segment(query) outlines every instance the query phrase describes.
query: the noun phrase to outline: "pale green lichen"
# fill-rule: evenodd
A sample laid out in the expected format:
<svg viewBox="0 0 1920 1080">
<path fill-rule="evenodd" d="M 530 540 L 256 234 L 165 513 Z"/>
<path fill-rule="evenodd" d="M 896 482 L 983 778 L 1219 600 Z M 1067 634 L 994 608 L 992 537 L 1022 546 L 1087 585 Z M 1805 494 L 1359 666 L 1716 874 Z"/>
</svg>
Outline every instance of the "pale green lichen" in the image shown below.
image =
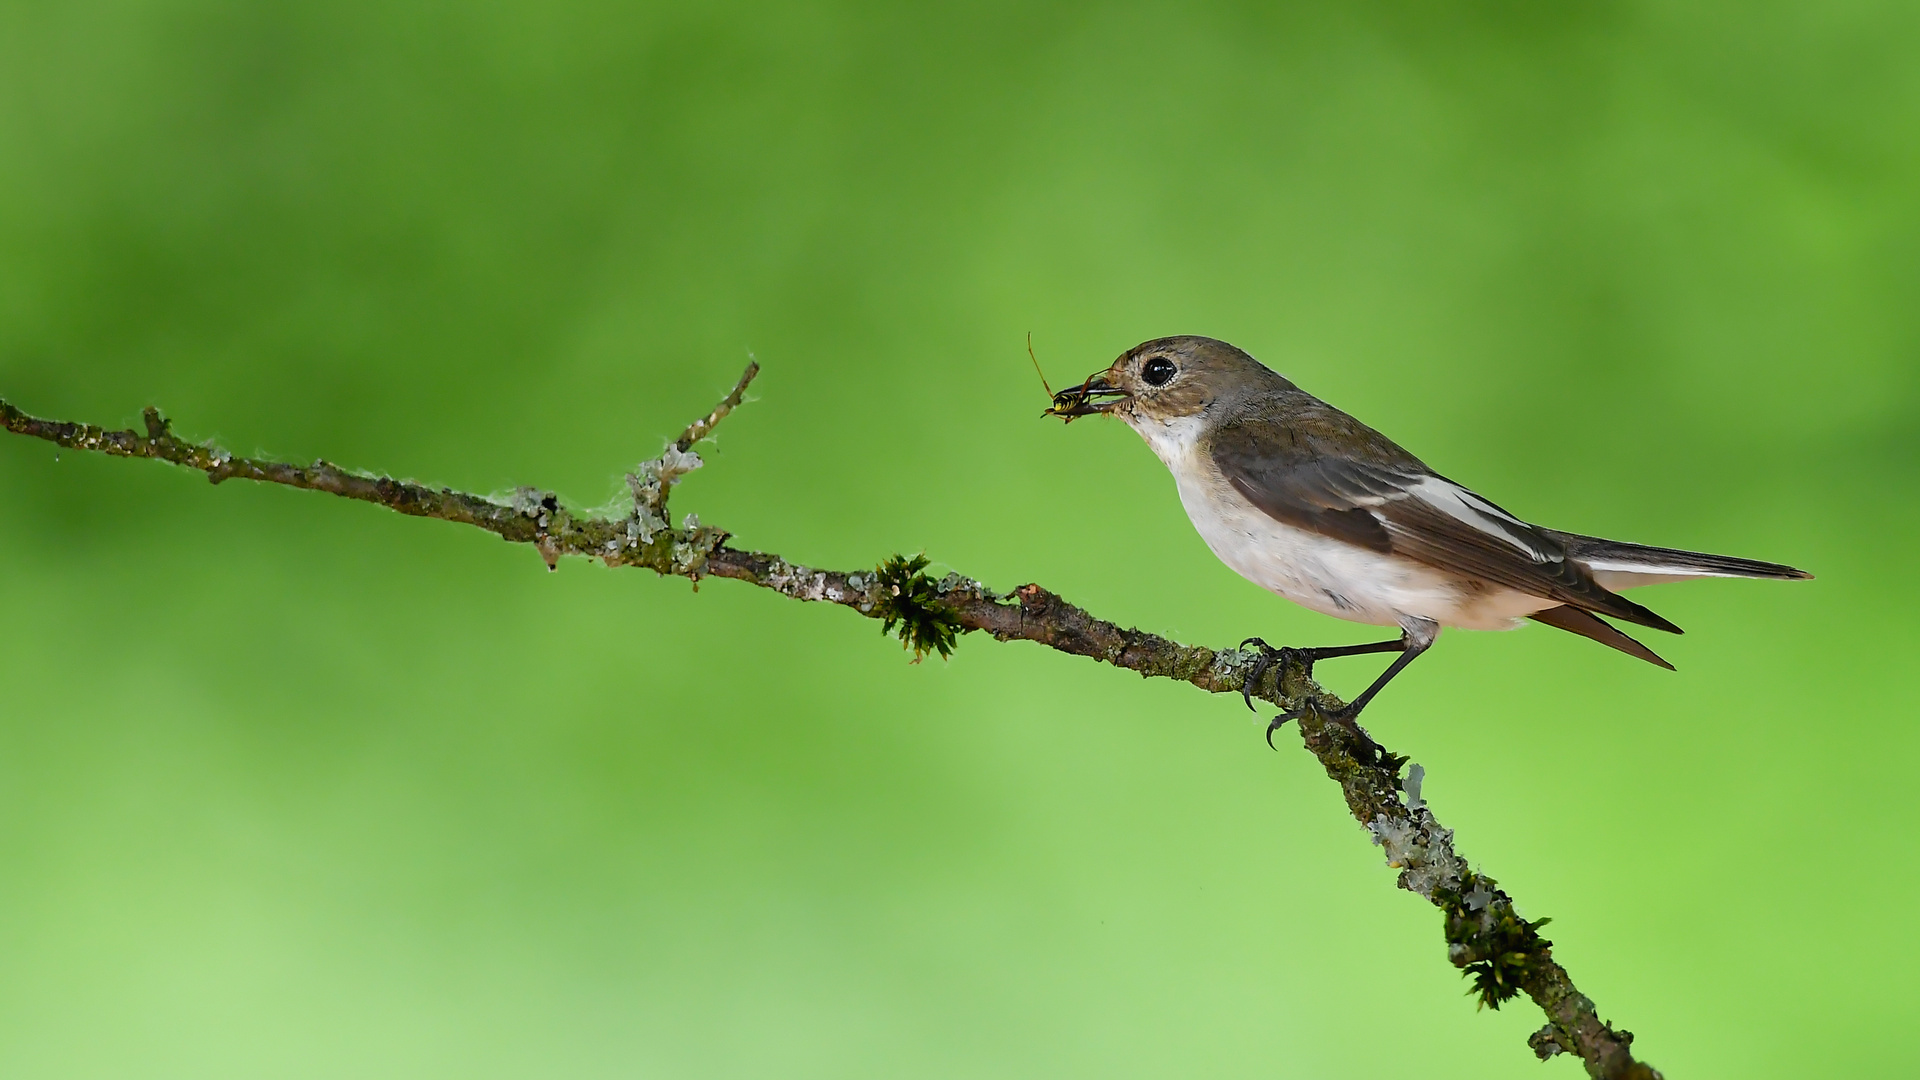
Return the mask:
<svg viewBox="0 0 1920 1080">
<path fill-rule="evenodd" d="M 668 523 L 650 506 L 640 505 L 625 523 L 625 532 L 628 546 L 638 548 L 649 546 L 658 534 L 669 529 Z"/>
<path fill-rule="evenodd" d="M 1432 900 L 1438 891 L 1451 887 L 1461 879 L 1466 866 L 1452 851 L 1452 831 L 1441 826 L 1424 807 L 1401 822 L 1381 813 L 1367 826 L 1376 844 L 1384 849 L 1389 867 L 1402 870 L 1402 884 L 1407 890 Z"/>
<path fill-rule="evenodd" d="M 534 487 L 519 487 L 514 489 L 507 504 L 516 512 L 530 518 L 535 517 L 541 510 L 548 493 Z"/>
<path fill-rule="evenodd" d="M 705 573 L 708 557 L 724 541 L 728 534 L 720 528 L 701 526 L 697 514 L 689 513 L 684 519 L 682 531 L 675 533 L 670 555 L 672 573 L 697 578 Z"/>
<path fill-rule="evenodd" d="M 669 443 L 660 457 L 640 463 L 626 479 L 634 499 L 634 516 L 640 525 L 640 547 L 650 543 L 654 535 L 668 527 L 665 515 L 669 492 L 685 475 L 701 467 L 704 463 L 698 454 Z"/>
<path fill-rule="evenodd" d="M 767 581 L 769 585 L 792 598 L 809 601 L 819 601 L 839 598 L 831 586 L 831 579 L 828 573 L 777 559 Z"/>
<path fill-rule="evenodd" d="M 1408 766 L 1406 778 L 1402 781 L 1402 790 L 1405 796 L 1405 804 L 1410 811 L 1418 811 L 1424 808 L 1425 803 L 1421 795 L 1421 789 L 1425 773 L 1424 767 L 1415 762 Z"/>
<path fill-rule="evenodd" d="M 709 555 L 727 536 L 723 530 L 701 527 L 696 516 L 689 514 L 681 531 L 672 529 L 666 510 L 670 489 L 689 473 L 705 464 L 698 454 L 670 443 L 658 458 L 642 462 L 625 478 L 633 499 L 632 509 L 623 524 L 623 538 L 606 546 L 611 553 L 622 546 L 635 551 L 651 548 L 662 535 L 672 538 L 664 551 L 638 560 L 665 573 L 682 574 L 698 579 L 705 571 Z"/>
</svg>

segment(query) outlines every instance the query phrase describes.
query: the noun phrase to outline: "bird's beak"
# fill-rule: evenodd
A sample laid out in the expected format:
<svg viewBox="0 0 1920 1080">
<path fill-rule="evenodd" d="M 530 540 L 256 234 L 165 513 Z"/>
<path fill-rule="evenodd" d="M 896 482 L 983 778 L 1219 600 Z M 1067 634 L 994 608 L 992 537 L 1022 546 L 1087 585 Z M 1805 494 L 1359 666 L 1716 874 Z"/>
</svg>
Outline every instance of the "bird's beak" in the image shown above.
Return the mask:
<svg viewBox="0 0 1920 1080">
<path fill-rule="evenodd" d="M 1107 380 L 1104 374 L 1092 376 L 1082 384 L 1068 388 L 1054 395 L 1051 406 L 1042 414 L 1046 416 L 1058 416 L 1069 422 L 1076 417 L 1108 412 L 1130 396 L 1128 392 L 1115 386 Z"/>
</svg>

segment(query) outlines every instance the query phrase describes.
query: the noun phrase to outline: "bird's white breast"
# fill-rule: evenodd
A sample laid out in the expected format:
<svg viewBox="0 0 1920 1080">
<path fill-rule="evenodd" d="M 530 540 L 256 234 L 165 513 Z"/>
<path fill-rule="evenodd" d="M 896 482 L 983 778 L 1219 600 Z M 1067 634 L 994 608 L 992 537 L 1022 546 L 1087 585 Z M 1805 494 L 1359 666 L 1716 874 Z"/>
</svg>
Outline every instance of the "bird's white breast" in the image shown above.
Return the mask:
<svg viewBox="0 0 1920 1080">
<path fill-rule="evenodd" d="M 1202 539 L 1220 560 L 1247 579 L 1311 610 L 1365 624 L 1400 627 L 1412 619 L 1431 619 L 1443 625 L 1475 629 L 1511 629 L 1520 617 L 1552 606 L 1552 602 L 1504 588 L 1471 585 L 1417 561 L 1371 550 L 1282 523 L 1263 513 L 1228 483 L 1198 445 L 1205 426 L 1201 416 L 1164 421 L 1130 416 L 1128 421 L 1172 472 L 1184 508 Z"/>
</svg>

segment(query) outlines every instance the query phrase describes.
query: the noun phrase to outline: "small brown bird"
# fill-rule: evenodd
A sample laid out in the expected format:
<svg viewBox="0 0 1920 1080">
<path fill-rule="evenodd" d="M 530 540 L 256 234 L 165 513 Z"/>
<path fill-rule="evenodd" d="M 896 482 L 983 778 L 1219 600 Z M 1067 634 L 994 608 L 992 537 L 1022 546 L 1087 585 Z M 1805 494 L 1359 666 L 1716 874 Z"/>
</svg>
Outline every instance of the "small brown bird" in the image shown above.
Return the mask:
<svg viewBox="0 0 1920 1080">
<path fill-rule="evenodd" d="M 1600 616 L 1680 634 L 1680 627 L 1614 590 L 1705 577 L 1805 579 L 1812 575 L 1781 564 L 1606 540 L 1533 526 L 1433 470 L 1389 439 L 1301 389 L 1231 344 L 1197 335 L 1151 340 L 1125 352 L 1106 370 L 1056 395 L 1048 414 L 1068 419 L 1097 413 L 1117 416 L 1138 432 L 1173 474 L 1182 504 L 1207 546 L 1227 565 L 1256 584 L 1313 610 L 1352 621 L 1401 629 L 1397 640 L 1289 651 L 1304 661 L 1379 652 L 1401 653 L 1379 678 L 1332 719 L 1350 724 L 1387 683 L 1433 643 L 1444 626 L 1490 631 L 1516 628 L 1524 617 L 1584 636 L 1669 670 L 1673 666 Z M 1263 649 L 1263 668 L 1282 653 L 1251 637 Z M 1298 712 L 1274 718 L 1271 733 Z"/>
</svg>

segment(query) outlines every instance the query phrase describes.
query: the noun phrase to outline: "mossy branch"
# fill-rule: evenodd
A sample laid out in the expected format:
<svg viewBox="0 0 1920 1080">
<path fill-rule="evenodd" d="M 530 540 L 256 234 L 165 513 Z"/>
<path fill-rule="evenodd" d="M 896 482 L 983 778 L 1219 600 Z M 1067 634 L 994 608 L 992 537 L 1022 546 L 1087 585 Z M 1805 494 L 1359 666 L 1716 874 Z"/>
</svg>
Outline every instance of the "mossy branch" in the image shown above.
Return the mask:
<svg viewBox="0 0 1920 1080">
<path fill-rule="evenodd" d="M 634 507 L 621 517 L 580 514 L 538 488 L 521 488 L 507 501 L 347 470 L 322 460 L 304 466 L 235 456 L 213 445 L 181 440 L 157 409 L 145 409 L 145 432 L 35 418 L 0 399 L 0 422 L 12 432 L 110 456 L 156 459 L 202 472 L 215 484 L 237 478 L 319 491 L 384 506 L 404 514 L 470 525 L 535 548 L 551 570 L 562 556 L 576 555 L 693 579 L 712 576 L 736 579 L 796 599 L 837 604 L 877 620 L 918 656 L 951 653 L 961 635 L 980 630 L 1001 641 L 1025 640 L 1153 677 L 1175 678 L 1212 693 L 1240 694 L 1258 658 L 1254 653 L 1189 646 L 1097 618 L 1034 583 L 1003 594 L 955 573 L 932 580 L 924 555 L 891 557 L 873 571 L 846 572 L 808 568 L 775 555 L 730 548 L 725 532 L 688 515 L 677 528 L 666 517 L 667 494 L 682 476 L 703 464 L 692 448 L 738 405 L 759 367 L 751 364 L 722 403 L 629 477 Z M 1384 750 L 1361 732 L 1309 714 L 1299 725 L 1302 742 L 1341 789 L 1351 813 L 1384 849 L 1389 866 L 1399 869 L 1398 884 L 1441 908 L 1449 958 L 1468 978 L 1481 1005 L 1495 1007 L 1523 993 L 1544 1011 L 1548 1023 L 1528 1040 L 1537 1055 L 1577 1054 L 1590 1076 L 1607 1080 L 1654 1080 L 1661 1074 L 1631 1056 L 1632 1035 L 1603 1022 L 1537 931 L 1547 920 L 1525 921 L 1493 880 L 1470 869 L 1419 794 L 1422 768 Z M 1288 711 L 1317 700 L 1327 712 L 1340 707 L 1296 662 L 1270 666 L 1248 693 Z"/>
<path fill-rule="evenodd" d="M 903 645 L 914 652 L 916 661 L 935 651 L 944 658 L 950 655 L 960 635 L 968 630 L 944 602 L 941 586 L 922 573 L 930 562 L 923 553 L 909 558 L 896 555 L 885 561 L 875 573 L 882 588 L 881 614 L 883 634 L 896 632 Z"/>
</svg>

